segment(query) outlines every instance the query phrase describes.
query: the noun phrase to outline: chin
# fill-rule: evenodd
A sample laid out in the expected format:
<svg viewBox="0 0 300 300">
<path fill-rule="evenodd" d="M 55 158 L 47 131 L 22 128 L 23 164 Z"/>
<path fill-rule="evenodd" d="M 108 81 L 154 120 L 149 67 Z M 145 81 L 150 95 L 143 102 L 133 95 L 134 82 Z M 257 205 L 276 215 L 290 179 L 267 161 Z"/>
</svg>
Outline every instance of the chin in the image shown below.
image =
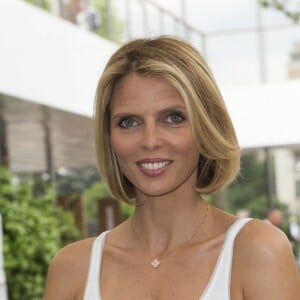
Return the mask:
<svg viewBox="0 0 300 300">
<path fill-rule="evenodd" d="M 180 185 L 172 188 L 154 189 L 155 188 L 151 189 L 148 186 L 147 189 L 138 189 L 141 194 L 151 197 L 161 197 L 171 193 L 175 191 Z"/>
</svg>

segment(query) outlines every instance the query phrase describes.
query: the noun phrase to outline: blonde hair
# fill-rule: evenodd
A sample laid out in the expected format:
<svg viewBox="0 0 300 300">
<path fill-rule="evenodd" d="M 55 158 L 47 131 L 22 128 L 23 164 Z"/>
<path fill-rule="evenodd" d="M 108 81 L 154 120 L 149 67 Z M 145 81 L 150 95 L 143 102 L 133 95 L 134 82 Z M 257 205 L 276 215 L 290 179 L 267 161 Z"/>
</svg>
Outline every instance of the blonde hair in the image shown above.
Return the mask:
<svg viewBox="0 0 300 300">
<path fill-rule="evenodd" d="M 240 151 L 234 129 L 221 94 L 208 66 L 197 50 L 187 43 L 176 38 L 164 36 L 153 38 L 144 38 L 131 41 L 119 48 L 112 56 L 106 66 L 98 84 L 94 108 L 94 116 L 95 140 L 98 168 L 101 175 L 106 182 L 114 197 L 129 203 L 134 203 L 135 193 L 134 187 L 121 172 L 115 155 L 112 150 L 110 140 L 110 102 L 114 88 L 121 79 L 128 74 L 134 72 L 140 75 L 156 77 L 168 81 L 182 96 L 188 113 L 190 125 L 200 153 L 196 189 L 199 193 L 206 194 L 211 193 L 229 184 L 238 173 L 240 165 Z"/>
</svg>

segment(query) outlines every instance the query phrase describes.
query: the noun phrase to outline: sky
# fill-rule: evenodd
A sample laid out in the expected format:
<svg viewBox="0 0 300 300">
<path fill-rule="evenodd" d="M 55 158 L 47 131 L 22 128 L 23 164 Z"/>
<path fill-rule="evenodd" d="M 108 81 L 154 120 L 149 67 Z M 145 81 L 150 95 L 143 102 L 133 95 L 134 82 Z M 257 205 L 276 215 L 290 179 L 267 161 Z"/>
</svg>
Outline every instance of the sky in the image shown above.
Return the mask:
<svg viewBox="0 0 300 300">
<path fill-rule="evenodd" d="M 183 6 L 185 13 L 185 18 L 188 23 L 206 34 L 205 47 L 206 51 L 204 53 L 201 38 L 195 35 L 191 35 L 191 41 L 205 56 L 218 82 L 223 85 L 247 85 L 261 83 L 264 76 L 266 82 L 280 82 L 288 79 L 288 68 L 290 61 L 290 54 L 295 43 L 300 43 L 300 25 L 290 26 L 291 21 L 280 12 L 273 9 L 258 9 L 257 0 L 184 0 L 166 0 L 162 1 L 154 0 L 149 2 L 158 4 L 179 17 L 183 16 Z M 151 4 L 147 3 L 147 17 L 143 13 L 141 1 L 129 0 L 131 19 L 130 23 L 131 33 L 134 37 L 145 35 L 144 24 L 148 23 L 148 30 L 147 35 L 154 36 L 162 33 L 167 34 L 182 34 L 183 30 L 175 26 L 172 20 L 164 16 L 164 32 L 160 32 L 159 11 Z M 265 31 L 263 35 L 263 71 L 259 59 L 259 38 L 254 30 L 257 24 L 259 10 L 261 24 L 266 26 L 285 25 L 283 27 Z M 114 5 L 121 17 L 125 19 L 126 11 L 124 7 L 125 0 L 113 0 Z M 253 29 L 241 33 L 231 33 L 237 29 Z"/>
</svg>

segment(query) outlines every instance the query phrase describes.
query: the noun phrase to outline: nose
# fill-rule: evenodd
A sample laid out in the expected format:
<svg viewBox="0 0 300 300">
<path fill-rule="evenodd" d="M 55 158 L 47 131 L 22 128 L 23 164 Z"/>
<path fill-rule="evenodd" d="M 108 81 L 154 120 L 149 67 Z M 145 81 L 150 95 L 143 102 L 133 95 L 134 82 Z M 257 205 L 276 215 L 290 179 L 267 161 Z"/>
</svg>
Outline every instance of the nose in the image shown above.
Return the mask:
<svg viewBox="0 0 300 300">
<path fill-rule="evenodd" d="M 146 150 L 151 151 L 160 149 L 162 146 L 162 139 L 160 131 L 155 124 L 147 124 L 149 125 L 144 125 L 144 127 L 141 134 L 140 147 L 144 150 Z"/>
</svg>

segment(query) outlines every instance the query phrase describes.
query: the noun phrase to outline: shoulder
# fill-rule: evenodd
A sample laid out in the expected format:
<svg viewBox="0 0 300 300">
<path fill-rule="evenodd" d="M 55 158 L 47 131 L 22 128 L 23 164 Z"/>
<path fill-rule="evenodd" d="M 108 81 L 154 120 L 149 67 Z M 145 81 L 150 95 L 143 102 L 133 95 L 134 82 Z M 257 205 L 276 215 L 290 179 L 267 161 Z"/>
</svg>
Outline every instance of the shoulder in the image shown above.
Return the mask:
<svg viewBox="0 0 300 300">
<path fill-rule="evenodd" d="M 90 254 L 93 242 L 96 238 L 89 238 L 69 244 L 60 250 L 55 256 L 50 264 L 48 271 L 44 296 L 44 300 L 74 299 L 79 290 L 84 287 L 86 279 L 89 263 Z"/>
<path fill-rule="evenodd" d="M 285 234 L 274 226 L 266 222 L 258 220 L 253 220 L 246 224 L 243 228 L 236 239 L 234 250 L 234 257 L 236 258 L 234 265 L 240 278 L 243 289 L 243 293 L 247 295 L 246 299 L 270 299 L 275 300 L 279 299 L 296 300 L 296 296 L 300 291 L 300 281 L 291 246 Z"/>
<path fill-rule="evenodd" d="M 270 223 L 263 221 L 255 219 L 251 220 L 242 228 L 240 233 L 237 238 L 236 243 L 241 250 L 262 255 L 265 255 L 267 250 L 272 250 L 275 254 L 279 251 L 286 250 L 290 250 L 290 245 L 285 233 L 274 226 Z"/>
<path fill-rule="evenodd" d="M 63 263 L 69 265 L 71 262 L 71 266 L 73 267 L 78 265 L 78 263 L 82 263 L 83 259 L 85 259 L 89 257 L 90 252 L 93 242 L 96 238 L 90 238 L 78 241 L 77 241 L 66 246 L 59 251 L 55 256 L 51 264 Z"/>
</svg>

